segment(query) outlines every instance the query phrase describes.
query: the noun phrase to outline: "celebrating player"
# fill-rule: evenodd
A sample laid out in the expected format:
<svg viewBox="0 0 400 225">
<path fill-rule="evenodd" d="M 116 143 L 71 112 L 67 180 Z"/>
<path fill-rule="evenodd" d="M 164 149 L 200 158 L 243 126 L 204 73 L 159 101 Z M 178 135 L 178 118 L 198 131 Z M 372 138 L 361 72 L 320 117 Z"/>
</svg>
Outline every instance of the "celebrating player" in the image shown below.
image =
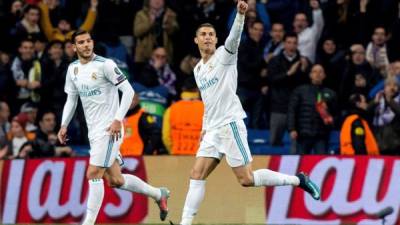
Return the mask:
<svg viewBox="0 0 400 225">
<path fill-rule="evenodd" d="M 198 27 L 194 41 L 198 46 L 202 59 L 194 69 L 195 79 L 200 90 L 205 109 L 203 119 L 202 139 L 199 147 L 194 165 L 191 171 L 189 189 L 187 194 L 180 225 L 190 225 L 204 197 L 205 191 L 205 180 L 216 167 L 221 159 L 225 154 L 227 162 L 232 169 L 240 184 L 245 187 L 256 186 L 275 186 L 288 185 L 297 186 L 305 190 L 316 200 L 320 199 L 320 190 L 304 173 L 300 173 L 295 176 L 288 175 L 265 169 L 253 171 L 251 166 L 252 158 L 247 141 L 247 131 L 243 120 L 246 116 L 236 93 L 237 85 L 237 53 L 246 13 L 248 6 L 245 1 L 239 0 L 237 4 L 237 14 L 233 25 L 224 45 L 216 49 L 217 40 L 216 31 L 210 23 L 203 24 Z"/>
<path fill-rule="evenodd" d="M 124 75 L 112 60 L 94 54 L 93 49 L 94 44 L 90 34 L 85 31 L 78 31 L 73 34 L 72 39 L 74 51 L 77 53 L 78 59 L 70 64 L 67 71 L 65 87 L 65 91 L 68 96 L 64 107 L 61 127 L 58 134 L 58 138 L 63 145 L 67 140 L 67 127 L 72 118 L 76 108 L 79 95 L 82 103 L 89 133 L 88 134 L 90 145 L 90 164 L 87 171 L 87 178 L 89 181 L 89 191 L 86 214 L 83 225 L 93 225 L 95 222 L 104 197 L 104 192 L 103 177 L 107 180 L 110 186 L 146 195 L 154 199 L 160 208 L 160 219 L 164 221 L 168 213 L 167 200 L 169 196 L 169 190 L 165 188 L 156 188 L 151 186 L 135 176 L 128 174 L 121 174 L 121 168 L 119 164 L 123 162 L 118 150 L 123 138 L 123 131 L 121 123 L 131 104 L 134 95 L 134 91 Z M 118 90 L 122 91 L 122 96 L 121 101 L 119 101 Z"/>
</svg>

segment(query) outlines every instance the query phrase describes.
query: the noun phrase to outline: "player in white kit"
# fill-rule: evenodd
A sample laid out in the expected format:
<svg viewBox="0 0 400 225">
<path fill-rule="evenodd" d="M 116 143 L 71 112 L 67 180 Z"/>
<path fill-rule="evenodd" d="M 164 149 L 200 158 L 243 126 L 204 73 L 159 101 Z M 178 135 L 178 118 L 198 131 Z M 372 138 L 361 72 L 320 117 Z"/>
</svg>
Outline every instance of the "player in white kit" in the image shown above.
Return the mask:
<svg viewBox="0 0 400 225">
<path fill-rule="evenodd" d="M 81 100 L 89 132 L 88 134 L 90 145 L 90 161 L 86 176 L 89 182 L 89 194 L 88 194 L 86 215 L 83 224 L 86 225 L 93 225 L 95 221 L 103 200 L 104 194 L 103 177 L 107 180 L 110 186 L 146 195 L 154 199 L 160 208 L 160 219 L 164 221 L 168 213 L 167 200 L 169 196 L 169 190 L 165 188 L 156 188 L 151 186 L 144 182 L 139 178 L 130 174 L 121 174 L 121 170 L 120 163 L 124 163 L 119 152 L 119 147 L 123 139 L 123 131 L 121 123 L 131 104 L 134 95 L 134 91 L 124 75 L 113 61 L 94 54 L 93 49 L 94 44 L 90 34 L 85 31 L 76 31 L 72 37 L 74 51 L 77 53 L 78 59 L 70 64 L 67 71 L 65 86 L 65 91 L 68 97 L 64 107 L 61 126 L 58 136 L 61 143 L 65 144 L 67 140 L 67 127 L 74 114 L 79 96 Z M 118 90 L 122 92 L 121 102 L 119 99 Z"/>
<path fill-rule="evenodd" d="M 246 13 L 248 6 L 245 1 L 239 0 L 237 4 L 237 14 L 229 35 L 224 45 L 216 49 L 217 40 L 215 28 L 210 24 L 201 24 L 196 32 L 195 42 L 198 46 L 202 59 L 194 69 L 195 79 L 201 93 L 205 108 L 203 120 L 202 138 L 190 176 L 190 183 L 182 215 L 180 225 L 190 225 L 204 197 L 205 191 L 205 180 L 216 167 L 221 159 L 225 155 L 227 162 L 232 169 L 240 184 L 245 187 L 258 186 L 275 186 L 288 185 L 297 186 L 308 192 L 316 200 L 320 199 L 320 190 L 304 173 L 300 173 L 295 176 L 288 175 L 265 169 L 253 171 L 251 166 L 252 158 L 247 141 L 247 131 L 243 120 L 246 116 L 236 93 L 237 85 L 237 53 Z"/>
</svg>

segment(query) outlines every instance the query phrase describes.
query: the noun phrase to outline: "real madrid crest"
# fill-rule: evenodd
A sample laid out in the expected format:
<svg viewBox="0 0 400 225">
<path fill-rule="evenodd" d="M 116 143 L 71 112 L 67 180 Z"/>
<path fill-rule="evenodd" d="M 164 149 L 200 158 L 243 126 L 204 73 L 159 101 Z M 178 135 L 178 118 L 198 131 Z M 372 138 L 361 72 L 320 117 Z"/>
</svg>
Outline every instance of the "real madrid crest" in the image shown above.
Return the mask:
<svg viewBox="0 0 400 225">
<path fill-rule="evenodd" d="M 116 67 L 115 66 L 114 71 L 117 75 L 121 75 L 122 74 L 118 67 Z"/>
<path fill-rule="evenodd" d="M 95 72 L 93 72 L 91 76 L 92 79 L 95 80 L 97 79 L 97 76 Z"/>
<path fill-rule="evenodd" d="M 74 75 L 77 75 L 78 73 L 78 67 L 75 67 L 74 70 Z"/>
</svg>

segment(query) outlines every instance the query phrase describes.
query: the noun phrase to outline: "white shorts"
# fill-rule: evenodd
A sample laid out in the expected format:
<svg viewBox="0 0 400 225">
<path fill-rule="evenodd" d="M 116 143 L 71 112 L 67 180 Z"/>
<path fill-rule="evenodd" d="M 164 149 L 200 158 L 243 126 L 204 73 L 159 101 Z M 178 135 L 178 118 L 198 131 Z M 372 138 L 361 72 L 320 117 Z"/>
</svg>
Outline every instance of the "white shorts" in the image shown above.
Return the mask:
<svg viewBox="0 0 400 225">
<path fill-rule="evenodd" d="M 202 140 L 198 151 L 196 157 L 209 157 L 216 158 L 220 160 L 225 154 L 228 165 L 232 167 L 237 167 L 249 164 L 252 160 L 251 152 L 250 151 L 247 140 L 247 130 L 243 120 L 239 120 L 215 129 L 207 130 Z"/>
<path fill-rule="evenodd" d="M 117 159 L 121 166 L 123 163 L 122 157 L 119 151 L 123 138 L 119 138 L 116 142 L 112 139 L 110 135 L 106 135 L 106 136 L 96 138 L 95 140 L 91 141 L 90 142 L 90 165 L 106 168 L 110 167 L 114 162 Z"/>
</svg>

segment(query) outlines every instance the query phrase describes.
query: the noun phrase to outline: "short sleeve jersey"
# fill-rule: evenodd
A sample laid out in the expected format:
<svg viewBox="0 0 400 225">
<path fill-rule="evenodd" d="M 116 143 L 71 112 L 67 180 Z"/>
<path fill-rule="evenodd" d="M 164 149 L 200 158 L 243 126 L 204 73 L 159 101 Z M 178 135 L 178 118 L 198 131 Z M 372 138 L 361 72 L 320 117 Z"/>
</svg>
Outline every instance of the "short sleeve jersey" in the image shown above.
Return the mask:
<svg viewBox="0 0 400 225">
<path fill-rule="evenodd" d="M 90 141 L 108 134 L 107 129 L 111 124 L 114 119 L 119 106 L 118 85 L 125 81 L 126 77 L 112 60 L 100 56 L 94 55 L 93 59 L 89 62 L 85 64 L 81 64 L 78 59 L 70 64 L 67 71 L 65 86 L 65 93 L 73 95 L 79 95 L 81 100 L 85 116 L 89 134 L 88 135 Z"/>
<path fill-rule="evenodd" d="M 204 64 L 202 59 L 194 68 L 194 73 L 196 82 L 201 94 L 202 99 L 205 107 L 204 115 L 203 130 L 213 129 L 227 124 L 231 122 L 245 118 L 246 116 L 239 99 L 236 94 L 238 74 L 237 71 L 237 53 L 231 54 L 221 45 L 216 51 L 212 57 Z"/>
</svg>

